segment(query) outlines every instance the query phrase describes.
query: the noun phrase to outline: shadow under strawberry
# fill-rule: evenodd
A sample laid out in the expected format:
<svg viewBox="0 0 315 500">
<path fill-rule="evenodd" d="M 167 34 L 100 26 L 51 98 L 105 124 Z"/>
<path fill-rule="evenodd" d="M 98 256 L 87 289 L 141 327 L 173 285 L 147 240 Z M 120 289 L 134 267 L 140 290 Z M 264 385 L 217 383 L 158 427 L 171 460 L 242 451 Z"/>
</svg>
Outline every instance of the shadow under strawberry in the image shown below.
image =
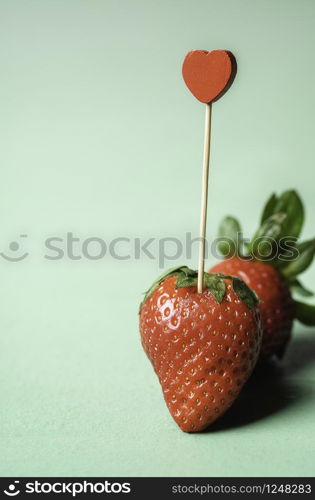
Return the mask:
<svg viewBox="0 0 315 500">
<path fill-rule="evenodd" d="M 299 337 L 293 341 L 289 349 L 282 362 L 274 358 L 258 364 L 253 374 L 243 389 L 239 397 L 228 411 L 216 422 L 209 428 L 202 432 L 206 433 L 224 431 L 231 429 L 248 425 L 277 413 L 295 405 L 301 404 L 310 399 L 310 386 L 303 387 L 303 381 L 295 379 L 295 374 L 311 365 L 315 365 L 315 344 L 313 338 L 299 334 Z"/>
</svg>

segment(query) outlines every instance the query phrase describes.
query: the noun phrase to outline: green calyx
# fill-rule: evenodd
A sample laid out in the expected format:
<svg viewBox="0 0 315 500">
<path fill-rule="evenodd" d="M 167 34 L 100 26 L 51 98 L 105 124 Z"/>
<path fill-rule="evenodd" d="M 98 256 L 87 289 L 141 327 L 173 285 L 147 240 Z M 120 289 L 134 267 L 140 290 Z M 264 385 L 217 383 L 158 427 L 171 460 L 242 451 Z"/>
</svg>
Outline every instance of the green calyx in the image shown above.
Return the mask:
<svg viewBox="0 0 315 500">
<path fill-rule="evenodd" d="M 209 291 L 219 304 L 223 301 L 226 291 L 226 285 L 224 279 L 228 279 L 232 281 L 233 290 L 239 299 L 246 304 L 249 309 L 253 309 L 258 304 L 259 300 L 256 294 L 246 285 L 244 281 L 239 278 L 218 273 L 208 273 L 204 272 L 204 288 Z M 170 269 L 157 278 L 157 279 L 146 292 L 143 300 L 140 306 L 140 311 L 143 304 L 153 293 L 160 284 L 167 278 L 172 276 L 176 276 L 176 280 L 175 287 L 178 288 L 197 286 L 198 278 L 198 272 L 189 268 L 186 266 L 179 266 Z"/>
<path fill-rule="evenodd" d="M 219 227 L 219 250 L 225 258 L 236 256 L 247 259 L 259 260 L 275 267 L 286 280 L 293 294 L 297 294 L 304 297 L 314 295 L 302 285 L 298 278 L 312 263 L 315 255 L 315 238 L 307 241 L 299 242 L 299 238 L 303 227 L 305 217 L 303 204 L 296 190 L 288 190 L 280 195 L 272 194 L 263 208 L 259 227 L 249 243 L 245 243 L 242 236 L 241 225 L 234 217 L 229 216 L 224 218 Z M 304 304 L 305 308 L 302 308 L 302 303 L 296 301 L 296 317 L 305 324 L 315 324 L 315 307 Z M 306 321 L 306 310 L 308 319 Z"/>
<path fill-rule="evenodd" d="M 295 301 L 295 307 L 296 309 L 295 314 L 297 319 L 303 324 L 309 326 L 315 326 L 315 306 L 298 301 Z"/>
</svg>

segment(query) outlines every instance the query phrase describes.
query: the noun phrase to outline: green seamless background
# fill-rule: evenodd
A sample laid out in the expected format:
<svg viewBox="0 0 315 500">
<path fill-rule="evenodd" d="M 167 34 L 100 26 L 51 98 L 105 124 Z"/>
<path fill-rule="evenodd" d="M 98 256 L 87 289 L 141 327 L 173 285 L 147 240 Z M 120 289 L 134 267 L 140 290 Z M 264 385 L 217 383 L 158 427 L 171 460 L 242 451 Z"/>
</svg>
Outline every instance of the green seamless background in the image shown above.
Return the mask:
<svg viewBox="0 0 315 500">
<path fill-rule="evenodd" d="M 230 212 L 241 217 L 247 236 L 255 229 L 263 202 L 273 192 L 295 187 L 302 195 L 308 212 L 303 238 L 314 236 L 314 98 L 315 68 L 313 61 L 315 4 L 310 0 L 197 0 L 124 0 L 2 0 L 0 6 L 0 111 L 0 157 L 1 251 L 16 257 L 19 251 L 9 250 L 9 243 L 16 240 L 30 255 L 19 263 L 0 259 L 1 289 L 0 377 L 1 381 L 0 475 L 173 476 L 314 475 L 314 384 L 315 374 L 314 331 L 296 324 L 294 339 L 283 363 L 283 375 L 273 383 L 267 380 L 248 394 L 236 417 L 206 433 L 190 435 L 181 432 L 169 416 L 156 378 L 139 342 L 137 313 L 142 294 L 161 271 L 156 260 L 142 259 L 114 260 L 107 254 L 102 260 L 45 259 L 44 240 L 53 236 L 64 238 L 69 231 L 81 240 L 76 245 L 78 253 L 84 239 L 97 236 L 108 242 L 116 237 L 160 238 L 170 236 L 182 239 L 186 231 L 198 234 L 204 109 L 186 89 L 181 76 L 181 62 L 189 49 L 232 49 L 238 61 L 238 74 L 229 92 L 213 106 L 213 127 L 209 194 L 208 235 L 212 240 L 221 217 Z M 197 265 L 196 248 L 191 257 L 166 262 L 166 268 L 180 264 Z M 315 276 L 314 268 L 303 276 L 306 285 L 312 287 Z M 127 249 L 121 241 L 121 253 Z"/>
</svg>

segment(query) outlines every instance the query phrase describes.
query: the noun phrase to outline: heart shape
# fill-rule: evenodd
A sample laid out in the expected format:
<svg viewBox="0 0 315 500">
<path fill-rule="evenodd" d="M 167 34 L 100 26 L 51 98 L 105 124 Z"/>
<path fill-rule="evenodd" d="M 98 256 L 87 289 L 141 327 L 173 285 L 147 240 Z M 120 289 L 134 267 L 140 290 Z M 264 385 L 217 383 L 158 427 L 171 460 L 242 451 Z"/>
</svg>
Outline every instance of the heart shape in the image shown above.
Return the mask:
<svg viewBox="0 0 315 500">
<path fill-rule="evenodd" d="M 210 103 L 218 99 L 229 89 L 233 82 L 237 71 L 236 59 L 230 51 L 222 50 L 214 50 L 210 52 L 203 50 L 193 50 L 188 53 L 183 61 L 182 72 L 185 83 L 194 96 L 200 101 L 204 103 Z"/>
</svg>

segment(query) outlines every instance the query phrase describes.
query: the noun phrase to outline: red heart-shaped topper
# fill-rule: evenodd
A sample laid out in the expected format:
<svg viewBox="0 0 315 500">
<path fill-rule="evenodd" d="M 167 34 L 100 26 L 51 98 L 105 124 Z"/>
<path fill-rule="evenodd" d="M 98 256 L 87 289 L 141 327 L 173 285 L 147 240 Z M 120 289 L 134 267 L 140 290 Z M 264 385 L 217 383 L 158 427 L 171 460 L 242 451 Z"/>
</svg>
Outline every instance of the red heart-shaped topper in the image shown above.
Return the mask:
<svg viewBox="0 0 315 500">
<path fill-rule="evenodd" d="M 222 50 L 214 50 L 210 52 L 203 50 L 193 50 L 188 53 L 185 58 L 183 63 L 182 72 L 185 83 L 194 96 L 200 101 L 204 103 L 210 103 L 220 98 L 229 88 L 232 84 L 236 74 L 237 67 L 235 58 L 230 51 Z"/>
</svg>

